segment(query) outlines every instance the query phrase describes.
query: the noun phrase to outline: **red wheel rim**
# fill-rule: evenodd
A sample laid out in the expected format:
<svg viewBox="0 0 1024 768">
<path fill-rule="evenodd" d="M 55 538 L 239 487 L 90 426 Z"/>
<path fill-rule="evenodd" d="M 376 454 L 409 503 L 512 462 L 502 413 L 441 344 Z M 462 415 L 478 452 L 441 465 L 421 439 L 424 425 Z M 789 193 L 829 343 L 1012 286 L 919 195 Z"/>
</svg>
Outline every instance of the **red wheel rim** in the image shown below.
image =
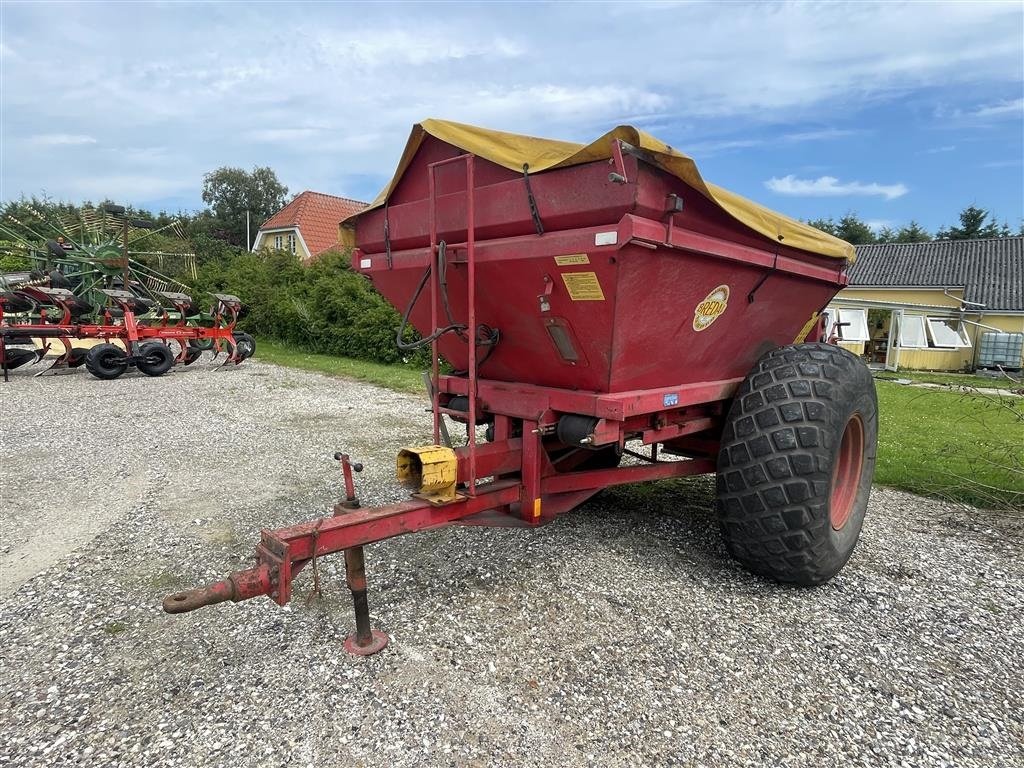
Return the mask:
<svg viewBox="0 0 1024 768">
<path fill-rule="evenodd" d="M 858 491 L 864 463 L 864 426 L 860 414 L 855 413 L 849 419 L 843 433 L 833 473 L 830 503 L 830 518 L 833 529 L 840 530 L 845 526 L 852 512 Z"/>
</svg>

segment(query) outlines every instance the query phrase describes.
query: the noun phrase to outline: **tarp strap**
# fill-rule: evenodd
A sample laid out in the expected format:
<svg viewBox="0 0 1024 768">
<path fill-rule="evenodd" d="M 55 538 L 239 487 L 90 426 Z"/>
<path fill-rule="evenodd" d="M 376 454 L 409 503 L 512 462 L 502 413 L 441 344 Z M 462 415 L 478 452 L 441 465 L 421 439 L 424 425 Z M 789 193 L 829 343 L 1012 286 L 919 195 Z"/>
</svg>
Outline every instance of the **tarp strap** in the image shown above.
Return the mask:
<svg viewBox="0 0 1024 768">
<path fill-rule="evenodd" d="M 544 228 L 532 190 L 529 177 L 529 163 L 523 163 L 523 176 L 530 210 L 537 235 L 544 235 Z"/>
<path fill-rule="evenodd" d="M 772 274 L 777 271 L 778 258 L 779 256 L 777 247 L 776 249 L 772 265 L 770 269 L 762 275 L 762 276 L 749 292 L 747 297 L 748 303 L 753 303 L 755 299 L 755 294 Z"/>
</svg>

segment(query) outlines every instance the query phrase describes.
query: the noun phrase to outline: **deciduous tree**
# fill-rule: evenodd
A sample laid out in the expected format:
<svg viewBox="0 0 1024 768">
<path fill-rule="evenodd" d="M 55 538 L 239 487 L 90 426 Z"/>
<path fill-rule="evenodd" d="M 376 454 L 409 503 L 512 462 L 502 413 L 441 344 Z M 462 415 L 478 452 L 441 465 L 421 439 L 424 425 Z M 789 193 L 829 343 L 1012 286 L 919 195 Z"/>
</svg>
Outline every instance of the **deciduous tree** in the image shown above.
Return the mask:
<svg viewBox="0 0 1024 768">
<path fill-rule="evenodd" d="M 275 212 L 285 205 L 288 189 L 278 179 L 275 172 L 270 167 L 256 167 L 250 172 L 234 167 L 222 167 L 204 175 L 202 198 L 231 243 L 248 248 L 252 242 L 246 242 L 246 210 L 251 215 L 250 237 L 254 237 L 259 226 Z"/>
</svg>

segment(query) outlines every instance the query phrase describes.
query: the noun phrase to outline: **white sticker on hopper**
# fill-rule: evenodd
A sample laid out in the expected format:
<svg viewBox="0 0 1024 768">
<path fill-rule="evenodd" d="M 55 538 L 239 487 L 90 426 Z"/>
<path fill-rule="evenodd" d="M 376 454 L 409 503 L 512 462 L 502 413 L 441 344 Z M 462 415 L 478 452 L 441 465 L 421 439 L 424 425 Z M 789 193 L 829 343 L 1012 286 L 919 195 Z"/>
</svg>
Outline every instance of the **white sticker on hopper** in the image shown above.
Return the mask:
<svg viewBox="0 0 1024 768">
<path fill-rule="evenodd" d="M 613 245 L 617 243 L 617 231 L 611 231 L 607 232 L 600 232 L 595 234 L 595 246 L 609 245 Z"/>
<path fill-rule="evenodd" d="M 371 268 L 372 260 L 368 258 L 364 258 L 366 259 L 361 259 L 360 264 L 360 269 L 366 269 Z"/>
</svg>

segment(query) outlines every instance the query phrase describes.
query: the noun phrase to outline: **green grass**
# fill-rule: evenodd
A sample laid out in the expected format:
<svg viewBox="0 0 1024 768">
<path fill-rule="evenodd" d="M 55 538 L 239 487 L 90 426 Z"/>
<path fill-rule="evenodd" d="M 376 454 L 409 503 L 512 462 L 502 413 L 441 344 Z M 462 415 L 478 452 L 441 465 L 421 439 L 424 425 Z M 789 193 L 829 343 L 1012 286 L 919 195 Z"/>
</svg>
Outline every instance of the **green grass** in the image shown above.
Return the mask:
<svg viewBox="0 0 1024 768">
<path fill-rule="evenodd" d="M 1011 381 L 1004 376 L 994 377 L 988 377 L 966 374 L 939 372 L 900 371 L 895 372 L 886 371 L 875 375 L 877 380 L 894 379 L 908 379 L 916 382 L 940 384 L 961 387 L 994 388 L 1001 389 L 1014 389 L 1024 386 L 1024 383 L 1019 378 L 1015 381 Z"/>
<path fill-rule="evenodd" d="M 367 382 L 397 391 L 424 394 L 425 390 L 421 371 L 416 368 L 394 365 L 387 365 L 360 360 L 298 351 L 280 343 L 260 338 L 257 342 L 256 359 L 279 365 Z"/>
<path fill-rule="evenodd" d="M 879 381 L 877 385 L 880 414 L 880 430 L 875 479 L 878 483 L 915 492 L 988 507 L 1024 508 L 1024 420 L 1024 401 L 1008 398 L 1001 402 L 998 397 L 910 387 Z"/>
</svg>

